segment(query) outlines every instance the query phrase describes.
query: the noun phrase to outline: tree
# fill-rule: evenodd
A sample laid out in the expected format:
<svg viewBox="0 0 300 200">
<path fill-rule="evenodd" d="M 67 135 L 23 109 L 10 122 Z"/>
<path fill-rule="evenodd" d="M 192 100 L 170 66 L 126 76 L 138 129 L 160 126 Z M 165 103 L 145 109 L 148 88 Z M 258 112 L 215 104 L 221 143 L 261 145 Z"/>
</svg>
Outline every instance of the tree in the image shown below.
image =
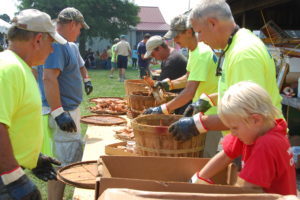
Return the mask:
<svg viewBox="0 0 300 200">
<path fill-rule="evenodd" d="M 10 17 L 6 14 L 1 14 L 0 17 L 1 19 L 9 23 L 10 21 Z"/>
<path fill-rule="evenodd" d="M 127 0 L 19 0 L 20 4 L 18 8 L 20 10 L 30 8 L 35 8 L 45 12 L 49 14 L 52 18 L 56 18 L 58 14 L 63 8 L 70 7 L 74 7 L 81 11 L 84 16 L 87 23 L 90 27 L 90 29 L 86 31 L 82 31 L 82 33 L 79 39 L 81 53 L 85 48 L 85 43 L 87 38 L 96 36 L 108 39 L 112 39 L 120 35 L 128 32 L 130 26 L 136 26 L 139 21 L 138 13 L 139 7 L 132 3 Z"/>
</svg>

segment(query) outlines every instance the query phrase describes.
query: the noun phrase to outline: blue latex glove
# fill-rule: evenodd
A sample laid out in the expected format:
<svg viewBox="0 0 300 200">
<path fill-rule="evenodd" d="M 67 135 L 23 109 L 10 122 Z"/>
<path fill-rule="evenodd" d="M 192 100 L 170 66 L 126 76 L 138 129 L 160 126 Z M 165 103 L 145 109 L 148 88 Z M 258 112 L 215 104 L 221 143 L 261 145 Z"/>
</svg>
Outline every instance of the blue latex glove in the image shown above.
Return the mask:
<svg viewBox="0 0 300 200">
<path fill-rule="evenodd" d="M 65 112 L 67 111 L 63 112 L 59 115 L 56 118 L 55 116 L 55 120 L 57 124 L 60 128 L 61 130 L 69 132 L 77 132 L 77 128 L 75 123 L 71 116 L 70 116 L 69 112 Z"/>
<path fill-rule="evenodd" d="M 163 114 L 163 112 L 161 108 L 161 106 L 157 106 L 159 107 L 152 107 L 146 110 L 143 114 Z"/>
<path fill-rule="evenodd" d="M 53 167 L 52 164 L 57 165 L 61 165 L 61 163 L 57 160 L 51 157 L 44 155 L 41 153 L 40 153 L 37 164 L 36 168 L 32 169 L 32 172 L 35 176 L 44 181 L 53 180 L 57 180 L 56 175 L 57 177 L 56 171 Z"/>
<path fill-rule="evenodd" d="M 188 140 L 194 136 L 197 136 L 199 133 L 196 127 L 193 117 L 184 117 L 182 118 L 176 122 L 175 122 L 169 127 L 169 131 L 173 136 L 176 140 L 180 140 L 183 141 Z"/>
<path fill-rule="evenodd" d="M 25 175 L 22 176 L 22 177 L 15 181 L 5 186 L 8 192 L 13 199 L 20 200 L 26 199 L 35 200 L 42 200 L 41 195 L 39 191 L 32 181 Z"/>
</svg>

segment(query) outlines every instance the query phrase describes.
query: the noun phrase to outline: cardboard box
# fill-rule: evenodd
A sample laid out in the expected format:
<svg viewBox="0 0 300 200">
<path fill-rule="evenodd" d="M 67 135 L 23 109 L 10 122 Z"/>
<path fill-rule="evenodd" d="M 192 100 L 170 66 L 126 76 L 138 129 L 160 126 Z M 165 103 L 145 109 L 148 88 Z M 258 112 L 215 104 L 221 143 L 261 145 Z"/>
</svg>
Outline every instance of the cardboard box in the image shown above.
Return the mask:
<svg viewBox="0 0 300 200">
<path fill-rule="evenodd" d="M 237 173 L 235 165 L 231 165 L 216 175 L 211 179 L 217 184 L 213 185 L 192 184 L 188 182 L 195 172 L 203 168 L 205 164 L 209 161 L 209 159 L 203 158 L 172 157 L 126 156 L 101 156 L 103 167 L 103 177 L 96 184 L 96 193 L 95 195 L 96 199 L 108 188 L 125 188 L 152 191 L 179 192 L 202 193 L 236 194 L 245 193 L 256 193 L 256 190 L 249 189 L 232 186 L 236 181 Z"/>
<path fill-rule="evenodd" d="M 226 200 L 277 200 L 282 199 L 280 200 L 286 199 L 282 195 L 276 194 L 214 194 L 200 193 L 196 193 L 190 194 L 192 193 L 170 192 L 155 192 L 136 190 L 120 188 L 115 188 L 111 189 L 107 189 L 97 200 L 113 200 L 117 199 L 128 200 L 146 200 L 161 199 L 184 200 L 221 200 L 219 199 Z M 289 200 L 298 200 L 295 195 L 294 198 L 290 198 Z"/>
<path fill-rule="evenodd" d="M 119 143 L 115 143 L 108 145 L 105 146 L 105 154 L 107 155 L 111 155 L 128 156 L 133 156 L 138 155 L 132 152 L 128 151 L 125 149 L 127 142 L 117 142 Z M 121 146 L 125 148 L 118 148 L 118 146 Z"/>
<path fill-rule="evenodd" d="M 300 64 L 300 58 L 292 57 L 291 56 L 288 60 L 289 66 L 290 66 L 289 71 L 292 72 L 300 72 L 300 67 L 299 62 Z"/>
</svg>

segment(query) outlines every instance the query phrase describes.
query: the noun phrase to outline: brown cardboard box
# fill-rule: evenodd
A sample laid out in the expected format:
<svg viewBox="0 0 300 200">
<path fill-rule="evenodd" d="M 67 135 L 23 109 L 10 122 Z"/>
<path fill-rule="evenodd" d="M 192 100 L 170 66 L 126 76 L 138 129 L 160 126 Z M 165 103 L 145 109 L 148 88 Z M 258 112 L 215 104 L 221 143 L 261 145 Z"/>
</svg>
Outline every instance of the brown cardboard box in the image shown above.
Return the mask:
<svg viewBox="0 0 300 200">
<path fill-rule="evenodd" d="M 105 154 L 109 155 L 113 155 L 128 156 L 133 156 L 138 155 L 132 152 L 130 152 L 125 149 L 118 148 L 118 146 L 121 146 L 125 148 L 127 143 L 125 142 L 117 142 L 119 143 L 115 143 L 108 145 L 105 146 Z"/>
<path fill-rule="evenodd" d="M 200 170 L 210 160 L 205 158 L 170 157 L 128 156 L 101 156 L 103 165 L 103 176 L 100 181 L 96 185 L 96 193 L 95 195 L 96 199 L 108 188 L 125 188 L 142 190 L 153 191 L 178 192 L 203 193 L 235 194 L 244 193 L 256 193 L 256 190 L 255 190 L 230 186 L 236 182 L 237 174 L 236 167 L 232 164 L 211 179 L 217 184 L 213 185 L 191 184 L 188 182 L 195 172 Z"/>
<path fill-rule="evenodd" d="M 284 196 L 276 194 L 214 194 L 200 193 L 196 193 L 190 194 L 192 193 L 170 192 L 155 192 L 136 190 L 120 188 L 114 188 L 112 189 L 108 189 L 100 196 L 98 200 L 120 200 L 118 199 L 127 200 L 146 200 L 161 199 L 184 200 L 221 200 L 219 199 L 226 200 L 281 200 L 288 199 L 287 196 Z M 297 200 L 297 197 L 293 196 L 289 196 L 289 200 Z"/>
</svg>

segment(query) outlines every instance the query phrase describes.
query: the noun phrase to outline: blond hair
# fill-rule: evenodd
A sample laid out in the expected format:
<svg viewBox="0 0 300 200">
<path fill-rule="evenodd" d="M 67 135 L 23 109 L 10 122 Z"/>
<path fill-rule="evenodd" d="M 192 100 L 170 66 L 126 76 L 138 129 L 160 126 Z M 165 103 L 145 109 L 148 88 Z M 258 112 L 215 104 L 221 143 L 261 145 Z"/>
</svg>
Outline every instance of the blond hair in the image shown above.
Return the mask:
<svg viewBox="0 0 300 200">
<path fill-rule="evenodd" d="M 257 114 L 261 115 L 265 119 L 266 123 L 274 123 L 275 119 L 279 116 L 280 112 L 272 103 L 271 98 L 265 89 L 264 89 L 259 85 L 253 82 L 247 81 L 243 81 L 233 85 L 227 90 L 222 98 L 218 104 L 218 114 L 220 118 L 225 125 L 228 124 L 229 120 L 236 119 L 241 120 L 247 123 L 247 120 L 251 114 Z"/>
</svg>

